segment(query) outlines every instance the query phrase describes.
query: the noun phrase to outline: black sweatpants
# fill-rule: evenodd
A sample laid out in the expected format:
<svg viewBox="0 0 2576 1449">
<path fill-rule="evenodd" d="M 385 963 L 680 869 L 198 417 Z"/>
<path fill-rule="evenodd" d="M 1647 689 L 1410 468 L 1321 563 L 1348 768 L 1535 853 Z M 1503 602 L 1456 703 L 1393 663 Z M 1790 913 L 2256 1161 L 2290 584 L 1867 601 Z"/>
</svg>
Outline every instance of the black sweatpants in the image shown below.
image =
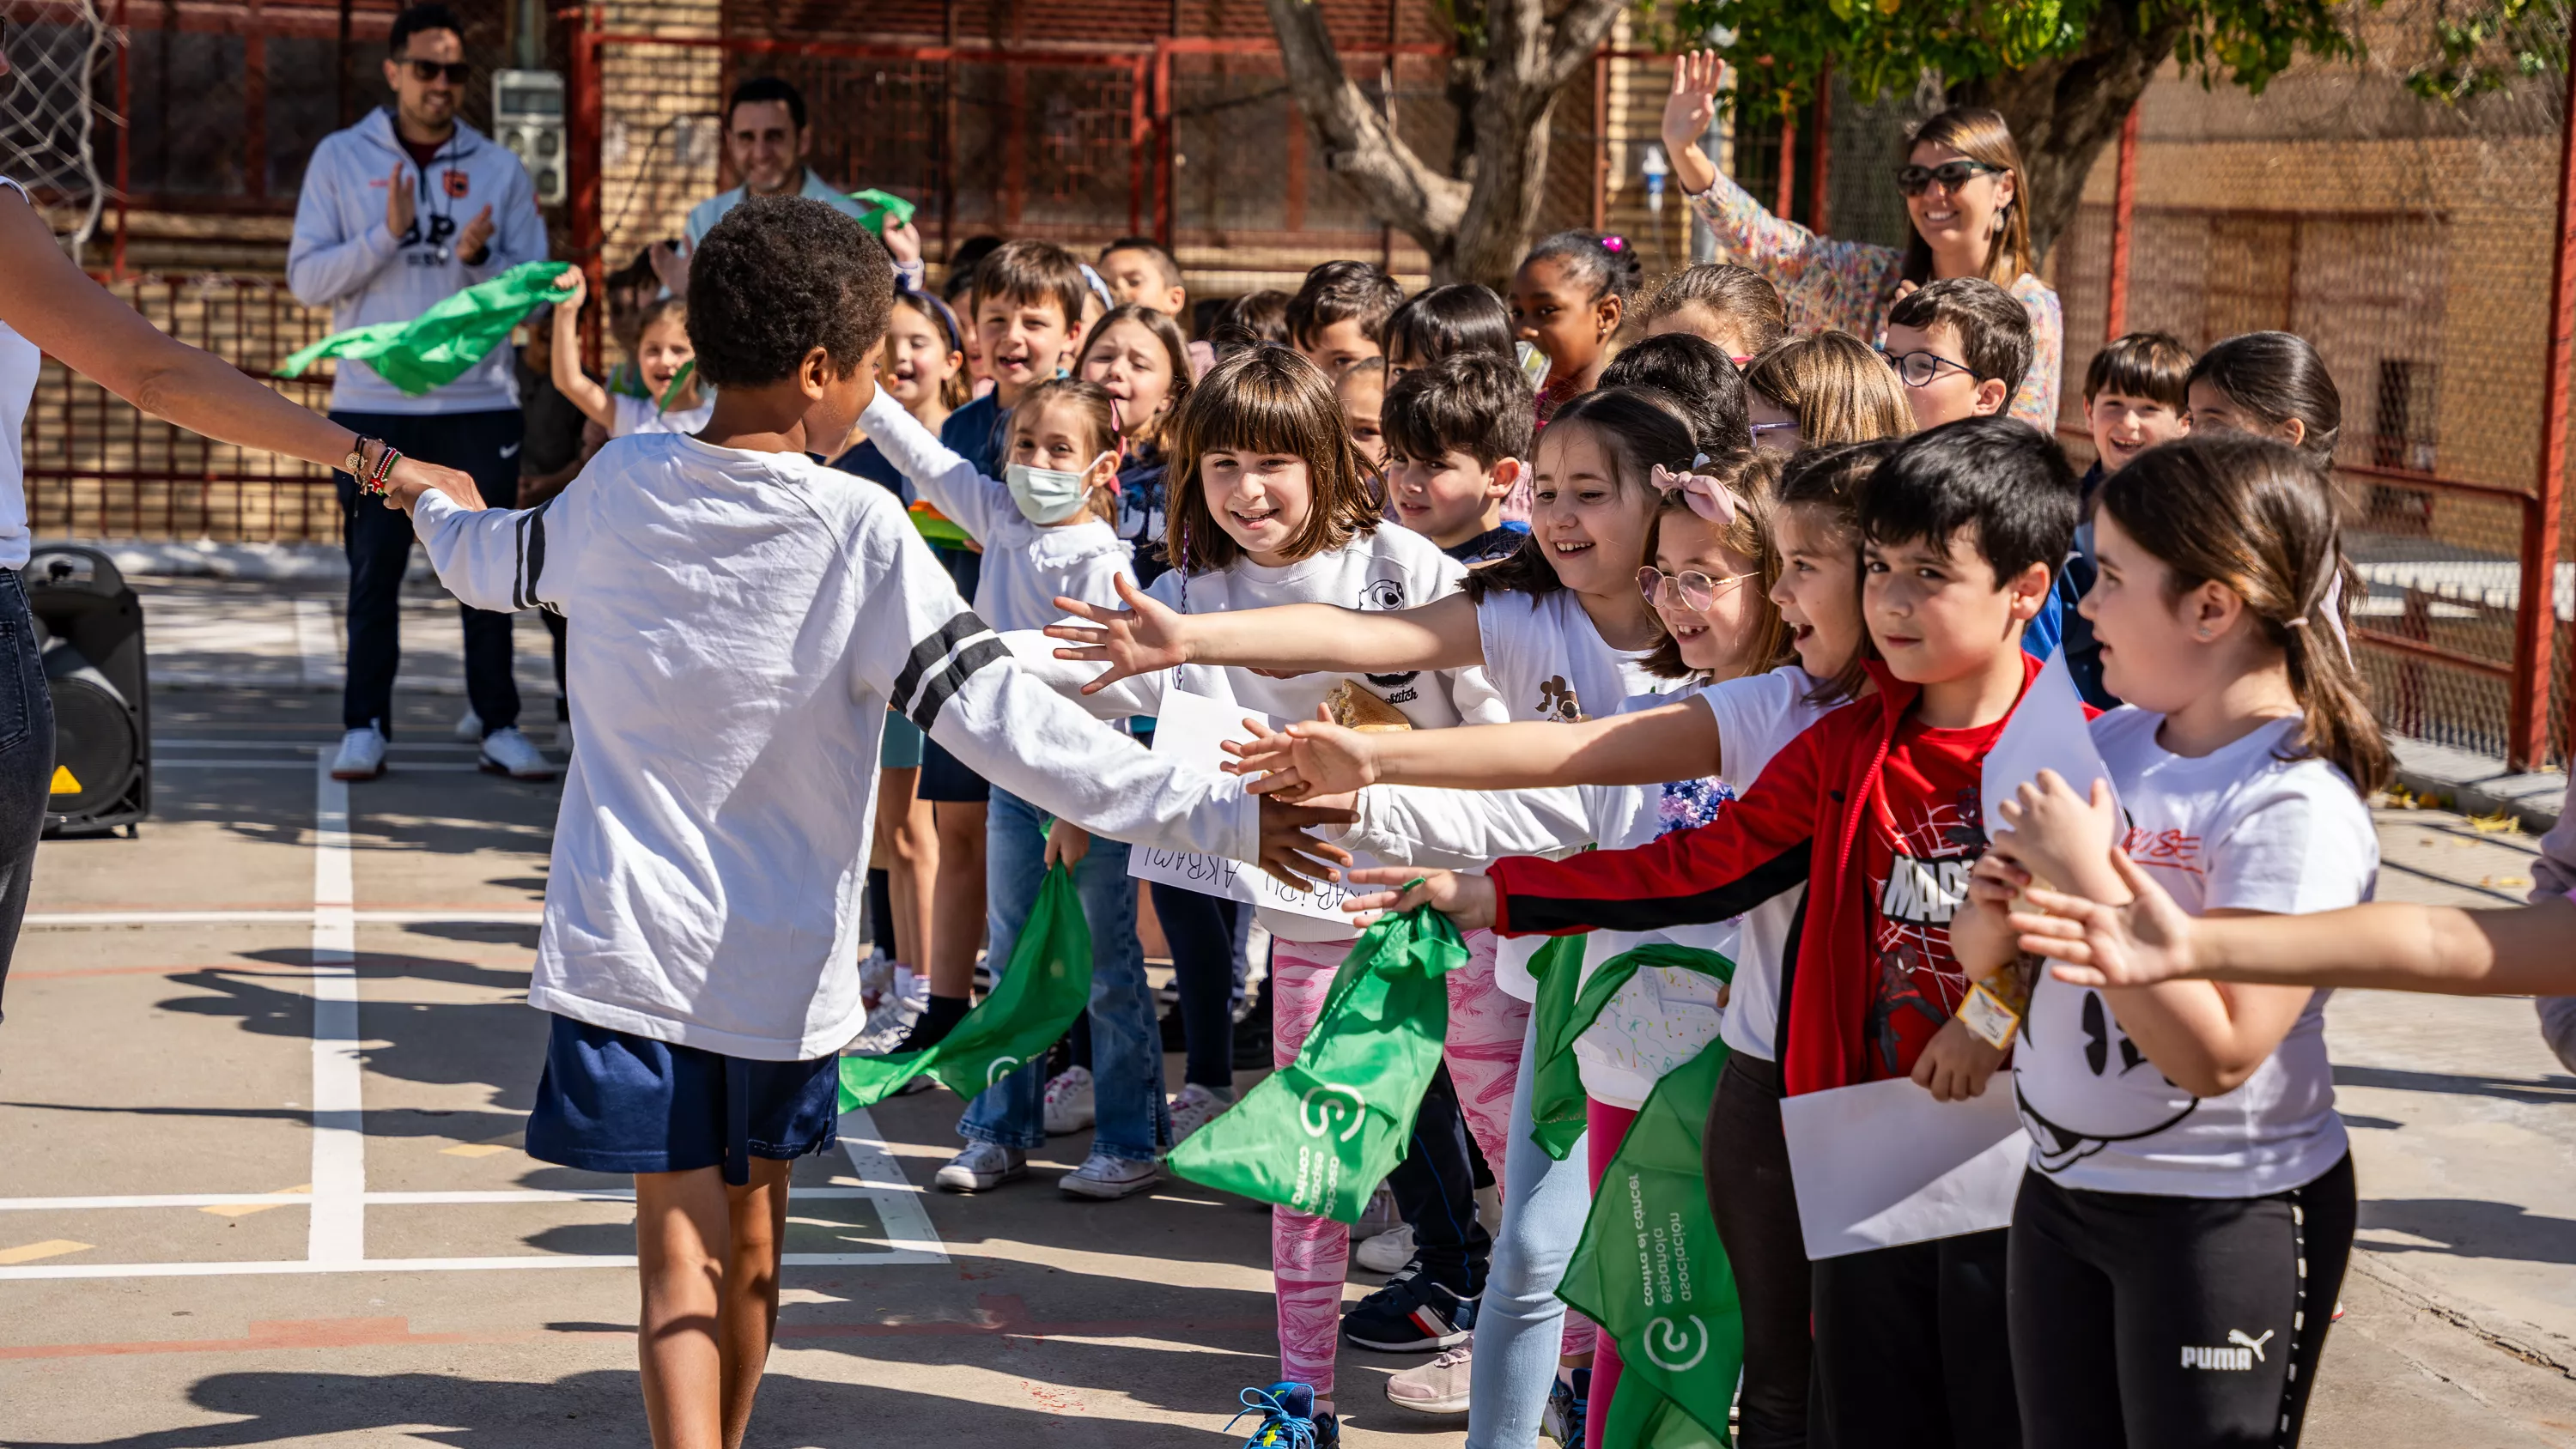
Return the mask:
<svg viewBox="0 0 2576 1449">
<path fill-rule="evenodd" d="M 1818 1260 L 1813 1265 L 1815 1365 L 1826 1432 L 1835 1445 L 1853 1449 L 2018 1449 L 2022 1439 L 2006 1320 L 2007 1229 L 1996 1230 Z"/>
<path fill-rule="evenodd" d="M 1417 1260 L 1424 1277 L 1466 1297 L 1481 1293 L 1486 1280 L 1493 1242 L 1479 1219 L 1475 1197 L 1475 1153 L 1446 1063 L 1437 1067 L 1419 1106 L 1406 1156 L 1389 1172 L 1386 1182 L 1403 1221 L 1414 1229 Z"/>
<path fill-rule="evenodd" d="M 1154 911 L 1171 952 L 1185 1044 L 1185 1081 L 1226 1092 L 1232 1092 L 1233 999 L 1240 981 L 1252 911 L 1240 903 L 1155 881 L 1148 886 Z"/>
<path fill-rule="evenodd" d="M 0 568 L 0 987 L 4 987 L 31 891 L 33 869 L 49 805 L 56 747 L 56 720 L 21 574 Z"/>
<path fill-rule="evenodd" d="M 2016 1201 L 2010 1257 L 2011 1350 L 2027 1443 L 2034 1449 L 2268 1449 L 2296 1444 L 2357 1223 L 2354 1175 L 2349 1157 L 2299 1189 L 2257 1198 L 2206 1199 L 2073 1190 L 2030 1172 Z"/>
<path fill-rule="evenodd" d="M 1802 1449 L 1809 1442 L 1808 1407 L 1811 1373 L 1811 1270 L 1805 1252 L 1780 1112 L 1781 1078 L 1776 1063 L 1737 1052 L 1729 1056 L 1710 1106 L 1703 1141 L 1705 1184 L 1715 1225 L 1731 1266 L 1740 1298 L 1743 1333 L 1743 1378 L 1738 1397 L 1737 1449 Z"/>
</svg>

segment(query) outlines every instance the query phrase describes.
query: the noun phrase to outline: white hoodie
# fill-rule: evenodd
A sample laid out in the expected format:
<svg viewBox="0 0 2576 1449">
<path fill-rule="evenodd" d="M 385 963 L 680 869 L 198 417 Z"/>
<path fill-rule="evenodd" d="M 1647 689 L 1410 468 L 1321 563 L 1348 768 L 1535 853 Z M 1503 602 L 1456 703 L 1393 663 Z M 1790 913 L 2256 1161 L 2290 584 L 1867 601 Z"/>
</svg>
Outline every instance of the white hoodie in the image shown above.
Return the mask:
<svg viewBox="0 0 2576 1449">
<path fill-rule="evenodd" d="M 429 167 L 418 166 L 396 136 L 391 111 L 381 108 L 317 144 L 305 174 L 287 262 L 289 288 L 306 306 L 330 306 L 334 330 L 416 318 L 434 304 L 523 263 L 547 258 L 547 237 L 524 166 L 508 150 L 461 121 Z M 519 402 L 510 348 L 502 345 L 448 385 L 418 397 L 403 394 L 359 360 L 339 359 L 329 407 L 336 412 L 435 415 L 517 409 Z M 386 227 L 387 187 L 398 162 L 416 187 L 414 227 L 399 238 Z M 454 239 L 488 203 L 494 229 L 482 264 L 469 266 L 456 255 Z"/>
</svg>

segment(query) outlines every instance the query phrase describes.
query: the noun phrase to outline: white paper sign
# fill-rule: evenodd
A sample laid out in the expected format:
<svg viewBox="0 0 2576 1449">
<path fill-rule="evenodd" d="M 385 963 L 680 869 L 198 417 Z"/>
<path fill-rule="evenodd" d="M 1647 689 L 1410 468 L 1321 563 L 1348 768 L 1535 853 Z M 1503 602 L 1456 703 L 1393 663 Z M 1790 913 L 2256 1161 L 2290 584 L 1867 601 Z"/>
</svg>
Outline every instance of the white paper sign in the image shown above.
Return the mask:
<svg viewBox="0 0 2576 1449">
<path fill-rule="evenodd" d="M 1341 903 L 1355 892 L 1339 881 L 1320 881 L 1304 891 L 1289 888 L 1253 864 L 1198 853 L 1139 845 L 1129 851 L 1130 876 L 1332 922 L 1348 931 L 1355 928 Z M 1266 727 L 1277 728 L 1279 722 L 1260 712 L 1186 691 L 1166 690 L 1157 713 L 1153 747 L 1157 754 L 1175 754 L 1182 765 L 1215 774 L 1230 758 L 1219 747 L 1226 740 L 1249 741 L 1254 735 L 1242 722 L 1248 717 L 1262 719 Z M 1378 888 L 1365 886 L 1356 893 L 1366 894 Z"/>
<path fill-rule="evenodd" d="M 1981 773 L 1983 825 L 1989 839 L 2006 825 L 1998 811 L 2002 802 L 2015 799 L 2018 786 L 2034 781 L 2041 768 L 2055 770 L 2081 798 L 2089 798 L 2093 780 L 2110 781 L 2110 773 L 2093 741 L 2082 700 L 2060 648 L 2033 679 L 2013 715 L 1986 756 Z"/>
<path fill-rule="evenodd" d="M 1781 1109 L 1804 1239 L 1811 1260 L 2007 1227 L 2031 1147 L 2014 1108 L 2010 1073 L 1997 1072 L 1982 1095 L 1965 1102 L 1941 1103 L 1909 1079 L 1892 1079 L 1784 1098 Z"/>
</svg>

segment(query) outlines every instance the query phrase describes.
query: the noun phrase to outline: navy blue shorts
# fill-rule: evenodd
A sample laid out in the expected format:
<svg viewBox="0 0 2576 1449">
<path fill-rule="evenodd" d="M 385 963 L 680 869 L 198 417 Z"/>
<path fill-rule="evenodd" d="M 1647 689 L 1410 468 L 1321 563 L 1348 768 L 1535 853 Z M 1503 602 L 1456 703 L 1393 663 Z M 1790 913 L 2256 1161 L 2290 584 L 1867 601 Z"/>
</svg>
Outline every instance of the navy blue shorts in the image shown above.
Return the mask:
<svg viewBox="0 0 2576 1449">
<path fill-rule="evenodd" d="M 670 1172 L 721 1166 L 727 1184 L 747 1184 L 749 1157 L 785 1160 L 828 1150 L 837 1145 L 837 1056 L 797 1062 L 752 1061 L 633 1035 L 554 1015 L 545 1066 L 525 1136 L 527 1154 L 542 1161 L 589 1171 L 620 1174 Z"/>
<path fill-rule="evenodd" d="M 988 803 L 990 790 L 988 783 L 969 766 L 931 739 L 925 739 L 917 790 L 917 798 L 939 803 Z"/>
</svg>

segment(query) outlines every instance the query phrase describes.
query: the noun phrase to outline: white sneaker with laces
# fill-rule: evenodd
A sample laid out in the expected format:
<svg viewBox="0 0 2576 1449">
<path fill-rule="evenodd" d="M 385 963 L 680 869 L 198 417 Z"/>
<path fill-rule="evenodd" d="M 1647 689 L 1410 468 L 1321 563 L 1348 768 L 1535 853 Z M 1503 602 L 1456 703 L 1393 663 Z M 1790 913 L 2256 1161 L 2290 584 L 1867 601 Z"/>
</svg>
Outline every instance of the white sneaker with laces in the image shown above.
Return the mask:
<svg viewBox="0 0 2576 1449">
<path fill-rule="evenodd" d="M 1074 1066 L 1046 1081 L 1043 1096 L 1043 1130 L 1050 1136 L 1066 1135 L 1091 1128 L 1096 1122 L 1095 1084 L 1092 1074 L 1086 1067 Z"/>
<path fill-rule="evenodd" d="M 1428 1414 L 1461 1414 L 1469 1409 L 1472 1338 L 1468 1342 L 1440 1353 L 1429 1362 L 1393 1375 L 1388 1382 L 1385 1395 L 1393 1406 Z"/>
<path fill-rule="evenodd" d="M 479 744 L 483 739 L 485 734 L 479 714 L 470 705 L 460 716 L 453 729 L 454 738 L 462 743 Z"/>
<path fill-rule="evenodd" d="M 504 773 L 515 779 L 541 781 L 555 779 L 556 769 L 517 727 L 505 727 L 482 737 L 481 769 L 491 773 Z"/>
<path fill-rule="evenodd" d="M 943 1190 L 961 1193 L 985 1192 L 1026 1174 L 1025 1154 L 1018 1150 L 981 1142 L 971 1142 L 934 1175 L 934 1185 Z"/>
<path fill-rule="evenodd" d="M 1074 1172 L 1059 1180 L 1059 1188 L 1067 1194 L 1099 1200 L 1112 1200 L 1126 1197 L 1153 1187 L 1162 1179 L 1154 1162 L 1122 1159 L 1095 1152 Z"/>
<path fill-rule="evenodd" d="M 1233 1103 L 1206 1086 L 1196 1083 L 1186 1083 L 1181 1092 L 1172 1099 L 1170 1106 L 1173 1145 L 1178 1145 L 1231 1107 Z"/>
<path fill-rule="evenodd" d="M 372 725 L 347 730 L 330 770 L 332 778 L 344 781 L 368 780 L 378 777 L 384 772 L 387 747 L 386 737 Z"/>
<path fill-rule="evenodd" d="M 1371 1272 L 1391 1274 L 1401 1271 L 1413 1261 L 1416 1245 L 1414 1229 L 1409 1225 L 1400 1225 L 1368 1238 L 1357 1245 L 1352 1256 L 1353 1263 Z"/>
<path fill-rule="evenodd" d="M 890 990 L 876 1008 L 869 1013 L 857 1035 L 842 1050 L 841 1055 L 868 1057 L 887 1056 L 901 1044 L 922 1009 L 920 1003 L 909 994 Z"/>
</svg>

